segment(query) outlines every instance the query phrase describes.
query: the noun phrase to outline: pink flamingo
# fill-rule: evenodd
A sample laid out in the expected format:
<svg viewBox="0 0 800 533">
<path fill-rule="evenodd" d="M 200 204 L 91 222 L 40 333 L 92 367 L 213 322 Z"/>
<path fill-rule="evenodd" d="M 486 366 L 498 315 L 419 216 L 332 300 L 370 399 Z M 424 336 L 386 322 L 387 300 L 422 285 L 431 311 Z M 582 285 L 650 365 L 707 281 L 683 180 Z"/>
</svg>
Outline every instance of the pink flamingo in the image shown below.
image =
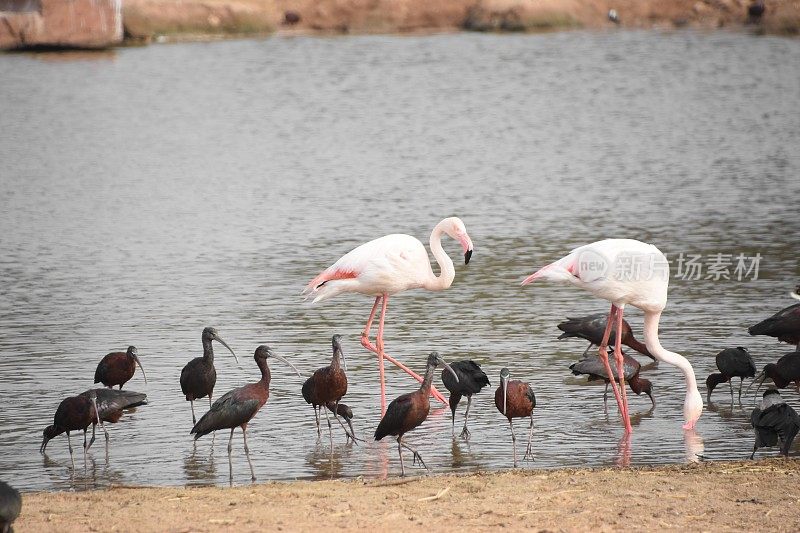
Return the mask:
<svg viewBox="0 0 800 533">
<path fill-rule="evenodd" d="M 696 379 L 692 366 L 683 356 L 665 349 L 661 346 L 658 336 L 658 326 L 662 311 L 666 305 L 669 276 L 669 265 L 665 257 L 655 246 L 631 239 L 607 239 L 576 248 L 563 258 L 540 269 L 521 283 L 525 285 L 537 279 L 544 279 L 570 283 L 584 289 L 597 296 L 611 302 L 611 310 L 608 318 L 599 353 L 609 375 L 613 375 L 609 363 L 606 348 L 613 321 L 616 321 L 616 339 L 614 352 L 619 375 L 620 387 L 611 379 L 614 394 L 624 421 L 626 434 L 632 432 L 628 413 L 625 389 L 623 356 L 621 349 L 621 337 L 624 306 L 629 304 L 644 311 L 644 337 L 647 350 L 657 359 L 677 367 L 683 372 L 686 385 L 686 395 L 684 405 L 684 429 L 693 429 L 702 412 L 703 406 L 702 398 L 697 388 Z"/>
<path fill-rule="evenodd" d="M 440 268 L 440 275 L 436 276 L 432 270 L 428 254 L 423 244 L 413 236 L 402 234 L 392 234 L 367 242 L 347 253 L 309 282 L 303 293 L 315 303 L 332 297 L 344 292 L 354 292 L 374 296 L 375 301 L 361 337 L 361 343 L 368 350 L 378 355 L 381 395 L 382 415 L 386 410 L 386 400 L 384 374 L 384 357 L 422 383 L 423 378 L 384 352 L 383 331 L 389 296 L 409 289 L 422 288 L 432 291 L 440 291 L 449 288 L 455 278 L 455 269 L 452 261 L 442 248 L 441 239 L 443 233 L 460 242 L 464 252 L 465 264 L 469 263 L 473 250 L 473 245 L 462 221 L 455 216 L 443 220 L 434 227 L 430 236 L 430 248 Z M 370 343 L 369 334 L 379 303 L 381 308 L 376 344 Z M 446 398 L 433 387 L 430 393 L 446 405 Z"/>
</svg>

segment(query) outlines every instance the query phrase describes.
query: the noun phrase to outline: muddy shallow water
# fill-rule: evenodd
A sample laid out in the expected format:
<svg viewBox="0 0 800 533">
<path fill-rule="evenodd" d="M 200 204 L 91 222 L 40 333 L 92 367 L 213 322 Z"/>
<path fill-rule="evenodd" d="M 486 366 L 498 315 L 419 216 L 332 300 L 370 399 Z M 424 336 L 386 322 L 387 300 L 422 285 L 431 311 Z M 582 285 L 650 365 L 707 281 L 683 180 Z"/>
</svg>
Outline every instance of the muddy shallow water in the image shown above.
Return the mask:
<svg viewBox="0 0 800 533">
<path fill-rule="evenodd" d="M 733 34 L 571 33 L 546 35 L 452 35 L 411 37 L 288 38 L 124 49 L 96 60 L 46 62 L 27 55 L 0 55 L 0 115 L 5 132 L 0 147 L 5 194 L 0 195 L 0 392 L 0 468 L 5 480 L 22 489 L 59 489 L 124 483 L 170 485 L 227 483 L 228 471 L 224 435 L 191 441 L 191 415 L 177 382 L 184 362 L 201 354 L 200 331 L 213 324 L 243 360 L 239 368 L 225 349 L 217 349 L 217 396 L 259 376 L 251 355 L 258 344 L 268 343 L 307 374 L 328 362 L 330 335 L 343 334 L 357 433 L 368 440 L 378 422 L 377 365 L 358 340 L 372 303 L 368 297 L 344 295 L 318 305 L 304 304 L 298 294 L 310 278 L 360 242 L 389 233 L 407 232 L 427 243 L 430 230 L 444 216 L 461 216 L 476 246 L 470 265 L 456 261 L 456 280 L 449 290 L 436 294 L 417 291 L 390 299 L 385 350 L 421 371 L 428 351 L 437 350 L 451 361 L 469 357 L 481 363 L 494 384 L 473 401 L 470 444 L 450 438 L 449 410 L 435 409 L 424 426 L 408 435 L 434 472 L 510 467 L 510 435 L 491 398 L 503 366 L 534 385 L 538 402 L 534 435 L 537 467 L 686 462 L 700 453 L 705 459 L 740 459 L 749 453 L 753 437 L 747 420 L 752 399 L 731 407 L 726 384 L 719 387 L 693 435 L 680 430 L 684 383 L 678 370 L 663 364 L 642 374 L 654 383 L 656 410 L 645 397 L 630 398 L 635 433 L 628 447 L 611 401 L 608 417 L 603 412 L 601 387 L 572 376 L 566 367 L 578 359 L 586 343 L 556 340 L 560 318 L 606 310 L 607 304 L 570 287 L 547 285 L 519 288 L 520 279 L 579 244 L 607 237 L 631 237 L 655 243 L 672 259 L 700 254 L 704 269 L 699 280 L 674 277 L 661 326 L 662 344 L 690 359 L 702 384 L 721 348 L 749 346 L 759 367 L 790 350 L 768 338 L 750 338 L 745 327 L 792 303 L 786 294 L 798 281 L 796 199 L 800 190 L 800 42 Z M 339 431 L 331 461 L 326 439 L 317 443 L 312 411 L 300 397 L 301 380 L 276 360 L 269 402 L 250 425 L 249 442 L 256 472 L 262 480 L 393 475 L 399 471 L 394 442 L 346 445 Z M 100 445 L 91 450 L 89 469 L 70 476 L 65 438 L 50 443 L 46 457 L 37 454 L 42 432 L 63 397 L 91 388 L 95 366 L 103 354 L 136 344 L 149 377 L 146 386 L 138 373 L 125 388 L 148 393 L 150 403 L 110 428 L 112 440 L 107 460 Z M 761 256 L 758 273 L 728 280 L 707 279 L 707 265 L 716 254 Z M 414 382 L 390 366 L 387 385 L 390 398 L 415 388 Z M 249 478 L 238 432 L 233 443 L 236 483 Z M 641 337 L 641 313 L 632 308 L 626 316 Z M 449 240 L 444 247 L 457 259 L 459 244 Z M 787 392 L 788 401 L 798 407 L 797 393 Z"/>
</svg>

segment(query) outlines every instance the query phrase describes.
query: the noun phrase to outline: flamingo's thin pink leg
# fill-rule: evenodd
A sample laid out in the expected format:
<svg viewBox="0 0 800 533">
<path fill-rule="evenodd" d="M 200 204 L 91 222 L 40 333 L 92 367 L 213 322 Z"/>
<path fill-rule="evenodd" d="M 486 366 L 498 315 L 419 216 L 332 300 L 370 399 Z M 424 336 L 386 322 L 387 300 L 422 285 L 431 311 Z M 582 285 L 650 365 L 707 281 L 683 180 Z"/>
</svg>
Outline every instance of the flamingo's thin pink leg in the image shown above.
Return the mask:
<svg viewBox="0 0 800 533">
<path fill-rule="evenodd" d="M 385 414 L 387 405 L 386 402 L 385 383 L 384 364 L 383 335 L 385 315 L 388 305 L 388 295 L 384 293 L 382 300 L 381 312 L 378 331 L 376 339 L 376 345 L 378 352 L 379 371 L 381 394 L 381 412 L 382 416 Z"/>
<path fill-rule="evenodd" d="M 369 340 L 369 335 L 374 317 L 377 310 L 378 305 L 382 297 L 378 296 L 376 298 L 369 317 L 364 330 L 361 336 L 361 340 L 362 346 L 371 351 L 376 351 L 372 345 Z"/>
<path fill-rule="evenodd" d="M 377 346 L 384 358 L 385 358 L 391 362 L 396 366 L 410 375 L 420 383 L 424 381 L 423 377 L 413 371 L 402 363 L 390 356 L 384 352 L 383 332 L 385 312 L 388 305 L 388 295 L 384 295 L 382 313 L 379 325 L 379 333 L 376 341 Z M 431 394 L 443 404 L 448 405 L 448 401 L 433 385 L 431 388 Z"/>
<path fill-rule="evenodd" d="M 421 383 L 423 381 L 423 377 L 416 373 L 399 361 L 385 353 L 383 349 L 383 326 L 385 318 L 385 312 L 388 305 L 388 295 L 384 295 L 376 298 L 376 302 L 373 307 L 373 312 L 362 335 L 362 344 L 365 348 L 382 357 L 410 375 L 416 380 Z M 368 337 L 371 324 L 379 298 L 384 298 L 383 303 L 381 317 L 379 324 L 379 330 L 376 342 L 377 346 L 370 342 Z M 431 387 L 431 395 L 447 406 L 447 400 L 435 387 Z"/>
<path fill-rule="evenodd" d="M 613 379 L 614 374 L 609 363 L 607 351 L 607 345 L 610 334 L 612 324 L 617 312 L 617 307 L 612 303 L 607 323 L 599 350 L 599 354 L 609 377 L 613 392 L 618 405 L 619 411 L 624 417 L 624 410 L 619 390 L 615 379 Z"/>
<path fill-rule="evenodd" d="M 630 424 L 624 374 L 624 362 L 621 348 L 622 324 L 624 307 L 617 308 L 616 321 L 616 339 L 614 352 L 616 360 L 622 398 L 623 410 L 622 414 L 625 426 L 626 433 L 631 433 L 632 429 Z"/>
</svg>

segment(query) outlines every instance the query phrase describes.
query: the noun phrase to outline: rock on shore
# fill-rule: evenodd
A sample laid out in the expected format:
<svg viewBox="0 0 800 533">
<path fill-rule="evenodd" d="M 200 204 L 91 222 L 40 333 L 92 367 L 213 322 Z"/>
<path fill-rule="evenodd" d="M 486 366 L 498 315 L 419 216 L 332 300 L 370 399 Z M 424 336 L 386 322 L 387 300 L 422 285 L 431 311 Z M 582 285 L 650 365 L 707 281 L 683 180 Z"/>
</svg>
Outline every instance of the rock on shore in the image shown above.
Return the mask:
<svg viewBox="0 0 800 533">
<path fill-rule="evenodd" d="M 0 49 L 43 47 L 76 48 L 104 48 L 120 43 L 123 38 L 122 11 L 122 0 L 0 0 Z"/>
</svg>

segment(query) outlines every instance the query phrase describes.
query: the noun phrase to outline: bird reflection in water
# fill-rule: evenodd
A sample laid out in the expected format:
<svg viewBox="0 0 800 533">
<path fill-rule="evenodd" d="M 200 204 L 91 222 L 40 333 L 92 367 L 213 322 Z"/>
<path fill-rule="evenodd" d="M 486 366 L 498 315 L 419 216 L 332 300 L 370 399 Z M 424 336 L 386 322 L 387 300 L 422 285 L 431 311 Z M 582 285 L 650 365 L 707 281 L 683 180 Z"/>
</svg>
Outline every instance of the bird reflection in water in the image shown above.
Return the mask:
<svg viewBox="0 0 800 533">
<path fill-rule="evenodd" d="M 686 461 L 690 463 L 694 462 L 694 463 L 702 461 L 704 458 L 704 443 L 703 438 L 693 429 L 691 430 L 684 430 L 684 438 L 686 454 Z"/>
<path fill-rule="evenodd" d="M 214 446 L 212 441 L 210 452 L 205 450 L 201 453 L 198 453 L 198 447 L 196 441 L 193 441 L 192 451 L 184 460 L 184 470 L 187 482 L 196 485 L 214 485 L 217 478 L 217 471 L 216 464 L 214 460 Z"/>
<path fill-rule="evenodd" d="M 352 441 L 342 445 L 335 445 L 333 449 L 319 444 L 312 450 L 306 454 L 306 463 L 310 468 L 315 479 L 331 479 L 342 477 L 344 464 L 350 462 L 353 446 Z"/>
</svg>

